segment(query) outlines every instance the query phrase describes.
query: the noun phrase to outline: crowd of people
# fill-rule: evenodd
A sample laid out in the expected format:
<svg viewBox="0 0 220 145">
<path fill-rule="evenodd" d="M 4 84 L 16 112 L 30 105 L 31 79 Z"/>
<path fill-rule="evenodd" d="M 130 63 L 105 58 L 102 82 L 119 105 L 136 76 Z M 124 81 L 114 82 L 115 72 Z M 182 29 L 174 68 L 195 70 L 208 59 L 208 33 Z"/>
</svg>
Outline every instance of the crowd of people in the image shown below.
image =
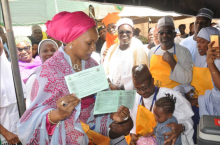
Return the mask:
<svg viewBox="0 0 220 145">
<path fill-rule="evenodd" d="M 43 32 L 39 25 L 32 25 L 32 36 L 15 36 L 15 42 L 26 107 L 25 113 L 19 118 L 18 108 L 10 61 L 11 59 L 4 30 L 0 26 L 1 97 L 0 107 L 1 111 L 0 136 L 2 145 L 15 144 L 36 144 L 44 145 L 48 144 L 89 145 L 97 144 L 124 145 L 192 145 L 197 144 L 197 126 L 202 115 L 213 115 L 220 116 L 220 47 L 213 47 L 215 42 L 210 39 L 211 34 L 220 36 L 220 23 L 212 23 L 213 12 L 209 9 L 203 8 L 198 11 L 195 22 L 190 23 L 190 34 L 185 33 L 186 25 L 180 24 L 177 30 L 172 17 L 167 16 L 160 18 L 154 28 L 149 29 L 148 39 L 140 35 L 141 30 L 134 27 L 133 21 L 128 18 L 122 18 L 116 13 L 109 13 L 102 21 L 104 25 L 97 27 L 95 21 L 83 12 L 61 12 L 55 15 L 51 20 L 46 23 L 47 31 Z M 109 90 L 136 90 L 133 110 L 122 106 L 114 113 L 94 115 L 95 94 L 80 99 L 74 94 L 70 94 L 64 77 L 96 66 L 103 65 L 109 85 Z"/>
</svg>

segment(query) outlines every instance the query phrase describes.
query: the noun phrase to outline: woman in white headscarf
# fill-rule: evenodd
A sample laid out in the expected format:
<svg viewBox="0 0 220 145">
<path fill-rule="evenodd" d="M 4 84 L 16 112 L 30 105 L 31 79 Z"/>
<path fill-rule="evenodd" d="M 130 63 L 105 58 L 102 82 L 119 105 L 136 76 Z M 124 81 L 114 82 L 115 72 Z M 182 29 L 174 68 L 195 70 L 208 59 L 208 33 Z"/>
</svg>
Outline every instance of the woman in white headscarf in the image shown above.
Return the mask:
<svg viewBox="0 0 220 145">
<path fill-rule="evenodd" d="M 58 46 L 56 42 L 54 40 L 50 39 L 45 39 L 41 41 L 38 46 L 38 53 L 42 62 L 42 64 L 48 59 L 52 57 L 54 53 L 58 50 Z M 28 79 L 26 83 L 27 96 L 26 101 L 26 106 L 27 110 L 28 108 L 33 100 L 32 100 L 30 96 L 31 96 L 31 92 L 35 78 L 36 78 L 36 76 L 35 71 Z"/>
<path fill-rule="evenodd" d="M 16 136 L 17 130 L 17 129 L 16 125 L 19 119 L 19 115 L 16 97 L 13 79 L 12 74 L 11 65 L 6 56 L 3 50 L 3 44 L 0 36 L 0 71 L 1 75 L 0 92 L 0 121 L 1 119 L 0 126 L 0 138 L 2 145 L 7 144 L 5 145 L 11 144 L 15 144 L 20 142 L 20 141 L 17 135 Z M 23 89 L 24 93 L 26 92 Z"/>
<path fill-rule="evenodd" d="M 198 50 L 201 55 L 204 50 L 205 54 L 203 58 L 202 56 L 197 62 L 196 58 L 195 63 L 200 65 L 200 67 L 208 67 L 209 73 L 210 76 L 204 74 L 203 76 L 206 81 L 209 77 L 210 78 L 210 82 L 212 87 L 213 88 L 204 90 L 204 94 L 203 94 L 198 97 L 199 111 L 200 117 L 204 115 L 213 115 L 220 116 L 220 66 L 220 48 L 218 47 L 213 47 L 214 42 L 211 42 L 210 37 L 210 35 L 218 35 L 220 38 L 220 31 L 217 29 L 212 27 L 209 27 L 201 29 L 197 37 Z M 206 45 L 203 48 L 202 45 Z M 208 85 L 208 83 L 205 84 Z"/>
</svg>

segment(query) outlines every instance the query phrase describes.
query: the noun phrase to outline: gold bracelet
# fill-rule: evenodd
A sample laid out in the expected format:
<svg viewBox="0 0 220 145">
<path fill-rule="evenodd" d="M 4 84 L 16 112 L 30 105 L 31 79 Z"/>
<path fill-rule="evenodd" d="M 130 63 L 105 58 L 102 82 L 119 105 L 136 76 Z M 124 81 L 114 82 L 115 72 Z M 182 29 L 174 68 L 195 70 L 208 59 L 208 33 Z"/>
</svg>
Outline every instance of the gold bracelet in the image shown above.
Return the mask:
<svg viewBox="0 0 220 145">
<path fill-rule="evenodd" d="M 50 115 L 53 110 L 51 110 L 48 114 L 48 119 L 50 123 L 56 125 L 54 124 L 59 124 L 59 122 L 57 123 L 52 122 L 50 118 Z"/>
</svg>

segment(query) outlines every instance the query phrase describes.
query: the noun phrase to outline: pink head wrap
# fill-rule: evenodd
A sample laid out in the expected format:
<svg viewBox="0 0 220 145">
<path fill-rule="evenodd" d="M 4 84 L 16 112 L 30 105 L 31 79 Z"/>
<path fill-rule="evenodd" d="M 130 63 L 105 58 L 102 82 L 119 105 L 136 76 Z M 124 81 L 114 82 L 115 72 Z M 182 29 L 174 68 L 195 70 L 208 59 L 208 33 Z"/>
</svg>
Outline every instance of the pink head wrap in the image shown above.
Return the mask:
<svg viewBox="0 0 220 145">
<path fill-rule="evenodd" d="M 65 43 L 68 43 L 76 39 L 88 30 L 96 25 L 95 21 L 86 14 L 84 12 L 80 11 L 76 12 L 72 12 L 72 13 L 64 11 L 65 12 L 61 12 L 55 15 L 51 21 L 47 21 L 46 23 L 47 31 L 46 31 L 49 36 L 61 41 Z"/>
</svg>

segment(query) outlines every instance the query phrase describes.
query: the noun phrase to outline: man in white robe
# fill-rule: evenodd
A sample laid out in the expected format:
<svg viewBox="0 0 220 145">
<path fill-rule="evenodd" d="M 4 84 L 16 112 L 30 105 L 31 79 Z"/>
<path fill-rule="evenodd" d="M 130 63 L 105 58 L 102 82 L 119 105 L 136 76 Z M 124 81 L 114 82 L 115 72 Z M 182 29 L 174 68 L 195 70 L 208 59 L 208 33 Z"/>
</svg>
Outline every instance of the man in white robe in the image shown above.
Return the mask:
<svg viewBox="0 0 220 145">
<path fill-rule="evenodd" d="M 11 66 L 11 64 L 6 57 L 5 52 L 4 54 L 2 40 L 0 40 L 0 138 L 2 145 L 7 144 L 15 144 L 20 142 L 20 141 L 17 135 L 17 127 L 16 125 L 19 119 L 19 115 L 18 108 L 15 91 L 12 73 Z M 25 96 L 25 90 L 23 90 L 24 94 L 24 98 Z M 23 88 L 25 88 L 24 85 Z"/>
<path fill-rule="evenodd" d="M 176 36 L 175 28 L 173 20 L 171 17 L 162 17 L 162 18 L 158 20 L 158 26 L 157 24 L 158 32 L 158 38 L 160 42 L 160 44 L 151 49 L 148 55 L 148 57 L 150 64 L 150 69 L 151 73 L 155 80 L 156 82 L 157 80 L 163 85 L 158 85 L 164 87 L 173 88 L 179 84 L 187 84 L 191 82 L 192 78 L 192 72 L 193 66 L 192 62 L 191 55 L 188 49 L 184 47 L 174 43 L 174 39 Z M 162 72 L 160 78 L 156 78 L 155 75 L 158 75 L 159 72 Z M 167 86 L 167 82 L 163 82 L 169 80 L 171 83 Z M 164 64 L 168 67 L 164 68 Z M 163 68 L 166 69 L 166 71 L 162 70 Z M 162 66 L 161 65 L 160 67 L 161 63 L 163 63 Z M 153 70 L 154 68 L 154 72 L 152 72 Z M 176 56 L 177 60 L 175 58 Z M 168 73 L 169 70 L 169 75 Z"/>
<path fill-rule="evenodd" d="M 192 60 L 195 64 L 195 57 L 198 50 L 197 49 L 197 44 L 196 39 L 199 32 L 202 28 L 211 26 L 211 24 L 212 18 L 214 14 L 211 10 L 206 8 L 203 8 L 199 10 L 194 23 L 195 24 L 194 27 L 194 33 L 195 31 L 194 35 L 191 36 L 187 38 L 180 42 L 180 46 L 181 45 L 187 48 L 190 52 L 192 56 Z"/>
<path fill-rule="evenodd" d="M 118 32 L 118 36 L 120 43 L 115 44 L 110 47 L 104 61 L 104 68 L 107 76 L 109 80 L 110 88 L 113 90 L 125 89 L 126 90 L 132 90 L 134 89 L 132 79 L 131 71 L 133 66 L 139 64 L 143 63 L 148 65 L 148 60 L 147 55 L 144 50 L 143 45 L 139 39 L 133 37 L 133 24 L 132 20 L 127 18 L 122 18 L 124 19 L 120 19 L 117 23 Z"/>
</svg>

